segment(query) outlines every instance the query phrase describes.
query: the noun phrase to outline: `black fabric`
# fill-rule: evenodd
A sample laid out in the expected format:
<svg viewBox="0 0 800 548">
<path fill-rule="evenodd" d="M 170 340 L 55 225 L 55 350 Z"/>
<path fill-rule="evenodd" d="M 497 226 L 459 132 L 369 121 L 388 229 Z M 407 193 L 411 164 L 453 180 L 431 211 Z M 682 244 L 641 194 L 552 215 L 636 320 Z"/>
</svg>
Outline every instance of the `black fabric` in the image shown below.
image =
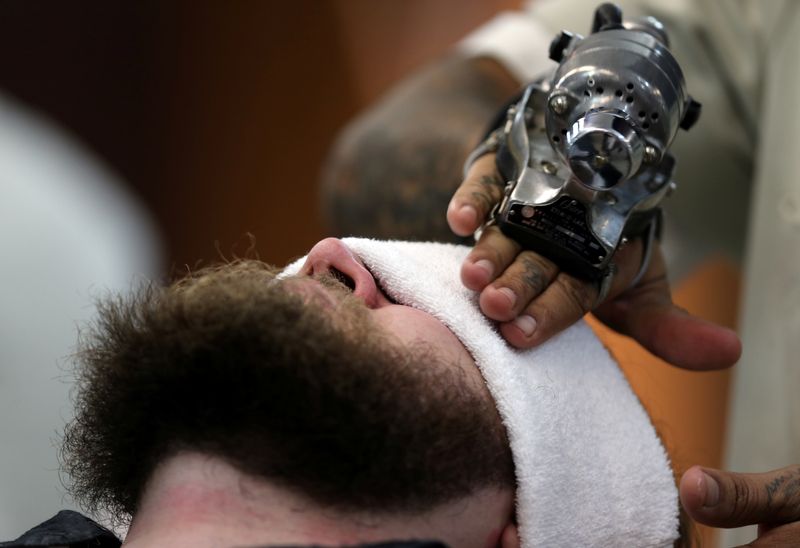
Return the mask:
<svg viewBox="0 0 800 548">
<path fill-rule="evenodd" d="M 118 548 L 122 542 L 111 532 L 90 519 L 77 512 L 67 510 L 63 510 L 54 517 L 31 529 L 13 541 L 0 542 L 0 548 L 21 548 L 65 546 L 72 548 Z M 446 544 L 436 541 L 423 541 L 411 540 L 364 544 L 341 548 L 447 548 Z M 249 548 L 325 548 L 321 546 L 270 545 Z"/>
<path fill-rule="evenodd" d="M 338 548 L 448 548 L 446 545 L 438 541 L 424 541 L 412 540 L 410 541 L 391 541 L 385 542 L 343 546 Z M 246 547 L 249 548 L 332 548 L 329 546 L 316 545 L 310 546 L 281 545 L 266 545 L 257 547 Z"/>
<path fill-rule="evenodd" d="M 111 532 L 80 513 L 68 510 L 62 510 L 54 517 L 31 529 L 13 541 L 0 542 L 0 548 L 66 546 L 73 548 L 116 548 L 121 546 L 121 541 Z"/>
</svg>

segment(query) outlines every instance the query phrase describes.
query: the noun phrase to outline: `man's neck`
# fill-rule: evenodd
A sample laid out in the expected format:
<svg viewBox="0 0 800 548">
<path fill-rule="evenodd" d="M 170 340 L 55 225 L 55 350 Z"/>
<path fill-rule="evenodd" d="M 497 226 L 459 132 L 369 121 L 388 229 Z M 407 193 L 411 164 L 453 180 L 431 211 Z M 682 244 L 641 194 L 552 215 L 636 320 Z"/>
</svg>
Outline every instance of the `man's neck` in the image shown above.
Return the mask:
<svg viewBox="0 0 800 548">
<path fill-rule="evenodd" d="M 497 545 L 500 533 L 511 518 L 513 495 L 495 490 L 485 490 L 423 514 L 401 515 L 345 514 L 321 507 L 301 496 L 271 482 L 246 475 L 219 458 L 196 453 L 182 453 L 168 459 L 157 468 L 150 479 L 124 544 L 127 548 L 140 548 L 152 546 L 189 546 L 196 548 L 207 546 L 255 546 L 296 544 L 350 545 L 391 540 L 439 540 L 453 547 L 484 547 Z"/>
</svg>

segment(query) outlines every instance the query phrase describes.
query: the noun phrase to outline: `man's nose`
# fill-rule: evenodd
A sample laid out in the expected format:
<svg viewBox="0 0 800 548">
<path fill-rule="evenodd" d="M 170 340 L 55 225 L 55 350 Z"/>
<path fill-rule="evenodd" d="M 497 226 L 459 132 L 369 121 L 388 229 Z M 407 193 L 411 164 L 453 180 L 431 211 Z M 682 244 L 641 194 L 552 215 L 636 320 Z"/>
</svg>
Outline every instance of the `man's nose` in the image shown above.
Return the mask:
<svg viewBox="0 0 800 548">
<path fill-rule="evenodd" d="M 312 276 L 334 272 L 337 276 L 342 275 L 347 278 L 355 296 L 361 298 L 369 308 L 375 308 L 389 302 L 382 294 L 376 283 L 372 274 L 368 271 L 359 258 L 355 256 L 345 244 L 336 238 L 326 238 L 315 245 L 310 251 L 300 273 L 305 275 Z"/>
</svg>

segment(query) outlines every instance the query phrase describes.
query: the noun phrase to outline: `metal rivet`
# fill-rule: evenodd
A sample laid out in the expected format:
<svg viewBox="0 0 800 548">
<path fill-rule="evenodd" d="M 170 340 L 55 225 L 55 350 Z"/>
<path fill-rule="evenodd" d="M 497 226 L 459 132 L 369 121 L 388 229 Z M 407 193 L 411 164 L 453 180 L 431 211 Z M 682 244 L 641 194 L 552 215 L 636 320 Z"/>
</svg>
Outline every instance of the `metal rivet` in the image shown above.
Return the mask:
<svg viewBox="0 0 800 548">
<path fill-rule="evenodd" d="M 547 174 L 550 175 L 554 175 L 557 171 L 558 170 L 557 166 L 550 162 L 545 160 L 544 159 L 541 163 L 542 171 Z"/>
<path fill-rule="evenodd" d="M 566 96 L 562 95 L 555 95 L 550 99 L 549 103 L 551 110 L 557 114 L 564 114 L 567 110 L 569 104 Z"/>
<path fill-rule="evenodd" d="M 643 161 L 647 164 L 655 162 L 658 158 L 658 152 L 656 148 L 652 145 L 648 145 L 644 147 Z"/>
</svg>

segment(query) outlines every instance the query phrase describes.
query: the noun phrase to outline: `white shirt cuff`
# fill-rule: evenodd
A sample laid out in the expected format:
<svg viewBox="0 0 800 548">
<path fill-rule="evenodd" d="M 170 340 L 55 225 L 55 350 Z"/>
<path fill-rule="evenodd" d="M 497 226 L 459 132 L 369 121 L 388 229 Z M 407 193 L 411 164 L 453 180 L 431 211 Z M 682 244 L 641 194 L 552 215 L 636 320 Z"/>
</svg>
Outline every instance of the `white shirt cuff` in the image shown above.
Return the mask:
<svg viewBox="0 0 800 548">
<path fill-rule="evenodd" d="M 504 65 L 521 84 L 525 84 L 551 70 L 555 67 L 554 62 L 549 59 L 549 45 L 555 35 L 531 16 L 523 12 L 503 12 L 470 34 L 457 44 L 457 50 L 470 57 L 478 57 L 485 56 L 494 58 Z"/>
</svg>

